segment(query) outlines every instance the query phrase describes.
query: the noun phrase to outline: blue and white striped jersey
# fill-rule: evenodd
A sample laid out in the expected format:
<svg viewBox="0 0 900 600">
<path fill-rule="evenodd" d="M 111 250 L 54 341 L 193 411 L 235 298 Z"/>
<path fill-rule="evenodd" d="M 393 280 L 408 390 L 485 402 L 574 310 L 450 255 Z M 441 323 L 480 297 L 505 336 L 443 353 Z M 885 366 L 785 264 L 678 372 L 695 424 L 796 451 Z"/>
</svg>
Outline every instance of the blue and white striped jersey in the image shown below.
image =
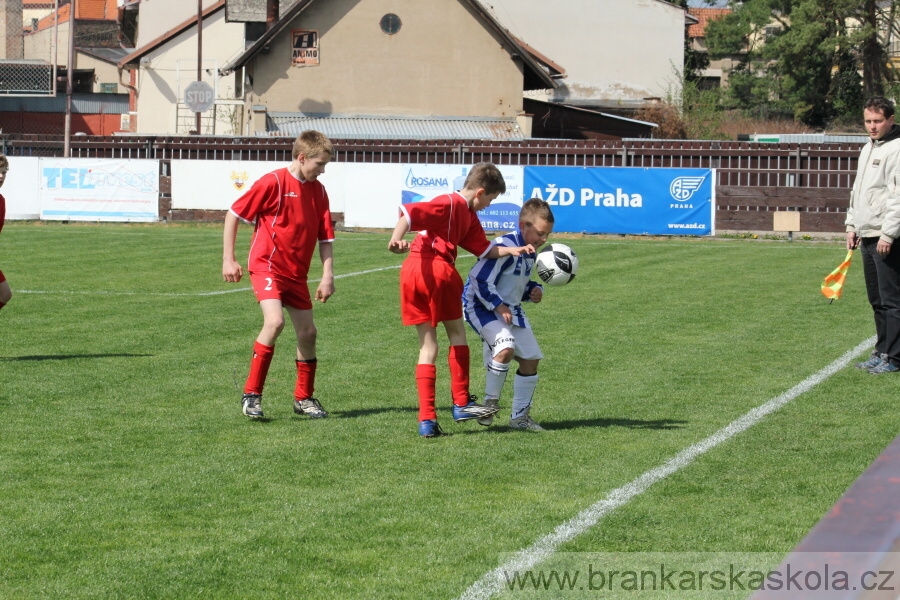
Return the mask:
<svg viewBox="0 0 900 600">
<path fill-rule="evenodd" d="M 481 258 L 472 268 L 464 288 L 462 300 L 466 319 L 478 332 L 484 324 L 501 318 L 494 310 L 501 304 L 507 304 L 513 315 L 512 325 L 528 327 L 527 319 L 520 303 L 529 300 L 532 289 L 541 285 L 530 279 L 536 256 L 535 252 L 515 257 L 511 256 L 494 259 Z M 520 231 L 515 231 L 496 238 L 495 244 L 499 246 L 518 247 L 526 245 Z"/>
</svg>

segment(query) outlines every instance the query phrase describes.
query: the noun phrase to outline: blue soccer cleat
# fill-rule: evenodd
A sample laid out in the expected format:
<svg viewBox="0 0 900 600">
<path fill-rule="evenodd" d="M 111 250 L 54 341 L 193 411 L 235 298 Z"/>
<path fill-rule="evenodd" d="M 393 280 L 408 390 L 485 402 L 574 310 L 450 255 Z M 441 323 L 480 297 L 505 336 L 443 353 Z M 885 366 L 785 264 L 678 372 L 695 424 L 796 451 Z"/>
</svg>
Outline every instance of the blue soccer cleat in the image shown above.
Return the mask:
<svg viewBox="0 0 900 600">
<path fill-rule="evenodd" d="M 476 396 L 470 396 L 469 402 L 466 405 L 460 406 L 454 404 L 452 408 L 453 413 L 453 417 L 456 422 L 460 422 L 475 419 L 485 419 L 497 413 L 501 407 L 497 406 L 487 406 L 479 404 L 475 401 Z"/>
<path fill-rule="evenodd" d="M 432 419 L 428 419 L 420 421 L 419 426 L 419 435 L 426 438 L 436 437 L 443 435 L 442 431 L 436 420 Z"/>
</svg>

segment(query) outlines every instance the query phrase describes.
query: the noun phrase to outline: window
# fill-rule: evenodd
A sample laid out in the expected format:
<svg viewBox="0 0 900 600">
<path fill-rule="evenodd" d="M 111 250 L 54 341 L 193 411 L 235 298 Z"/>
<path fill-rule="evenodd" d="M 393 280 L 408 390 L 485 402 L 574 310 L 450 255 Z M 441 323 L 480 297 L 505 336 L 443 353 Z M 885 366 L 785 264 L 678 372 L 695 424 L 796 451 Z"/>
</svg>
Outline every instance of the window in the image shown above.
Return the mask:
<svg viewBox="0 0 900 600">
<path fill-rule="evenodd" d="M 383 16 L 380 22 L 380 26 L 383 32 L 389 35 L 393 35 L 399 32 L 402 25 L 400 18 L 396 14 L 388 13 Z"/>
</svg>

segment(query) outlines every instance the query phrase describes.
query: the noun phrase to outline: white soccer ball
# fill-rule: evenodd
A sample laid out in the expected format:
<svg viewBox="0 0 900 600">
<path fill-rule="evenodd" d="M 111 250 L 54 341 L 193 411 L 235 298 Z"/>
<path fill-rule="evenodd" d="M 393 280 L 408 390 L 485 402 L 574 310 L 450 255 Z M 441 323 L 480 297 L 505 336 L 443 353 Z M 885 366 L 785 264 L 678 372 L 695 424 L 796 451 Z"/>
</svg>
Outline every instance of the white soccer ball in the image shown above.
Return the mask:
<svg viewBox="0 0 900 600">
<path fill-rule="evenodd" d="M 572 249 L 564 244 L 554 243 L 547 246 L 538 253 L 535 266 L 538 276 L 543 283 L 553 286 L 563 286 L 573 280 L 577 272 L 579 264 L 578 258 Z"/>
</svg>

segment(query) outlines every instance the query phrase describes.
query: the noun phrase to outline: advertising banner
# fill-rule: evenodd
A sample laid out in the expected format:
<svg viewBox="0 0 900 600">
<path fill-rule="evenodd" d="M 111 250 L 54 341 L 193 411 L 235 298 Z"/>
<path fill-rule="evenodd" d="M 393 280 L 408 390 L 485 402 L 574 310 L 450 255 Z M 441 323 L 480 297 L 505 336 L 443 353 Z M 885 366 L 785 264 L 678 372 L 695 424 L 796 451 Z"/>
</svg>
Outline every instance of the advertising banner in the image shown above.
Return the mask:
<svg viewBox="0 0 900 600">
<path fill-rule="evenodd" d="M 281 161 L 219 161 L 179 160 L 170 160 L 172 178 L 171 205 L 173 209 L 226 210 L 262 176 L 279 168 L 287 167 L 288 163 Z"/>
<path fill-rule="evenodd" d="M 714 171 L 707 169 L 538 167 L 526 167 L 524 176 L 525 198 L 539 197 L 550 204 L 555 218 L 554 232 L 660 235 L 714 235 Z"/>
<path fill-rule="evenodd" d="M 8 156 L 10 166 L 7 178 L 0 192 L 4 196 L 6 203 L 6 220 L 13 220 L 38 219 L 40 215 L 40 197 L 33 192 L 37 187 L 40 176 L 40 157 L 18 157 Z"/>
<path fill-rule="evenodd" d="M 403 204 L 430 200 L 436 196 L 462 189 L 470 166 L 404 164 L 402 171 L 403 178 L 401 190 L 401 200 Z M 506 192 L 493 201 L 491 205 L 478 213 L 483 227 L 487 230 L 504 231 L 515 229 L 518 224 L 518 214 L 522 206 L 523 192 L 524 168 L 519 166 L 506 166 L 498 165 L 506 184 Z"/>
<path fill-rule="evenodd" d="M 158 160 L 136 159 L 73 159 L 41 158 L 40 173 L 41 220 L 95 221 L 138 221 L 149 222 L 158 220 L 159 184 L 159 164 Z"/>
</svg>

